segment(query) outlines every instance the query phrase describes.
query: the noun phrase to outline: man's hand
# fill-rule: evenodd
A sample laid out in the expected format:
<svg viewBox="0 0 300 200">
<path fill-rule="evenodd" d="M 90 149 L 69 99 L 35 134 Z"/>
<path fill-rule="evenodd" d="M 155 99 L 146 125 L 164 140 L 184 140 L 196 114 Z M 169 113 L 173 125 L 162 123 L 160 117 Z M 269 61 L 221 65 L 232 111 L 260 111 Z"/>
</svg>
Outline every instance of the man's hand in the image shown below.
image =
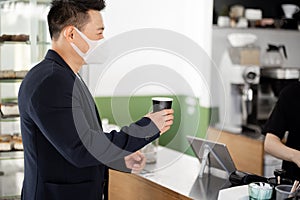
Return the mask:
<svg viewBox="0 0 300 200">
<path fill-rule="evenodd" d="M 124 158 L 125 160 L 126 167 L 132 170 L 131 172 L 136 174 L 140 172 L 145 166 L 146 162 L 146 160 L 145 155 L 138 151 L 129 155 Z"/>
<path fill-rule="evenodd" d="M 166 131 L 170 129 L 170 128 L 173 123 L 174 116 L 173 113 L 174 113 L 173 109 L 164 109 L 164 110 L 157 112 L 152 113 L 148 113 L 145 117 L 147 117 L 151 119 L 156 126 L 157 126 L 161 133 L 159 134 L 162 134 L 166 132 Z"/>
</svg>

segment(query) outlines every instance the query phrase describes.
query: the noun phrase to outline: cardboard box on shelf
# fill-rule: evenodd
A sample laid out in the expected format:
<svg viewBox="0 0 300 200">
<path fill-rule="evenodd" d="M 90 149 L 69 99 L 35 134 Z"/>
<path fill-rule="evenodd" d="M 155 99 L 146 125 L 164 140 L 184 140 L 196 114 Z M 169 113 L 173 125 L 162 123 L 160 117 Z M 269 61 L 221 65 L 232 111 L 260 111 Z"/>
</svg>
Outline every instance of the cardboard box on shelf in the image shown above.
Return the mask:
<svg viewBox="0 0 300 200">
<path fill-rule="evenodd" d="M 232 47 L 229 49 L 229 53 L 233 64 L 243 65 L 247 66 L 252 65 L 260 65 L 260 48 L 255 46 L 251 47 Z"/>
</svg>

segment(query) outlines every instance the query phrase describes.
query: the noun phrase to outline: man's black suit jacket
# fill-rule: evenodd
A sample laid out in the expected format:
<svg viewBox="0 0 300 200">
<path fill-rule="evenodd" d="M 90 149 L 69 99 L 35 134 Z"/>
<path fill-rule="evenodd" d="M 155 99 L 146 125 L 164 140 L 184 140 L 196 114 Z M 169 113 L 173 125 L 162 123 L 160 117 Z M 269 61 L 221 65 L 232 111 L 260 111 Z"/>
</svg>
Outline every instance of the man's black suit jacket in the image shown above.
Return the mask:
<svg viewBox="0 0 300 200">
<path fill-rule="evenodd" d="M 21 119 L 21 131 L 23 140 L 24 150 L 25 175 L 23 184 L 22 195 L 22 200 L 102 200 L 107 176 L 107 167 L 128 171 L 124 163 L 124 156 L 139 149 L 159 136 L 159 130 L 149 118 L 143 118 L 127 127 L 123 127 L 120 132 L 103 133 L 100 118 L 92 96 L 83 82 L 71 69 L 61 57 L 54 50 L 49 50 L 44 60 L 30 70 L 21 84 L 18 100 Z"/>
</svg>

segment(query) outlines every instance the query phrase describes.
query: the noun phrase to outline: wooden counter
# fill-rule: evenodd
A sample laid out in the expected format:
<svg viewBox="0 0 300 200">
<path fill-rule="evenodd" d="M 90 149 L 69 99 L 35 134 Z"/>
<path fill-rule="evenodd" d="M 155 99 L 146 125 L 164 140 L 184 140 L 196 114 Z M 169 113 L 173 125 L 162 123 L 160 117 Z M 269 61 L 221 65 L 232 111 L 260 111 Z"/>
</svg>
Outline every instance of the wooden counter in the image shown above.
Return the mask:
<svg viewBox="0 0 300 200">
<path fill-rule="evenodd" d="M 245 136 L 241 134 L 235 134 L 228 132 L 212 128 L 208 129 L 207 139 L 215 141 L 226 144 L 232 158 L 238 170 L 246 172 L 253 173 L 259 175 L 263 175 L 264 173 L 263 168 L 264 170 L 264 151 L 263 140 L 259 139 L 253 139 L 249 137 Z"/>
<path fill-rule="evenodd" d="M 135 199 L 148 200 L 165 200 L 163 199 L 172 200 L 192 200 L 189 198 L 165 187 L 135 174 L 128 174 L 112 170 L 109 171 L 110 176 L 109 187 L 109 200 L 131 200 Z"/>
<path fill-rule="evenodd" d="M 227 187 L 228 180 L 221 179 L 213 176 L 205 176 L 199 180 L 198 176 L 200 168 L 200 163 L 197 158 L 160 146 L 158 153 L 158 160 L 156 164 L 146 166 L 148 173 L 139 175 L 127 174 L 111 170 L 110 172 L 109 191 L 109 200 L 131 200 L 135 199 L 148 200 L 152 199 L 159 200 L 169 199 L 173 200 L 178 199 L 186 200 L 190 199 L 205 200 L 217 200 L 219 190 Z M 215 139 L 220 142 L 226 143 L 231 154 L 238 169 L 258 174 L 263 172 L 262 168 L 263 162 L 263 142 L 261 141 L 248 138 L 242 135 L 231 134 L 223 131 L 219 134 L 219 131 L 215 129 L 209 129 L 209 137 Z M 24 163 L 23 159 L 3 160 L 0 159 L 0 171 L 4 171 L 5 175 L 0 177 L 0 196 L 13 196 L 20 195 L 21 191 L 24 173 Z"/>
<path fill-rule="evenodd" d="M 188 200 L 192 199 L 199 200 L 217 200 L 219 190 L 229 187 L 230 183 L 228 179 L 221 178 L 216 174 L 206 174 L 201 178 L 198 177 L 200 167 L 200 163 L 198 159 L 189 155 L 163 147 L 159 147 L 158 158 L 157 163 L 155 164 L 146 165 L 146 170 L 151 173 L 140 174 L 138 175 L 124 173 L 110 170 L 109 187 L 109 200 L 131 200 L 135 199 L 146 200 L 173 200 L 177 199 L 182 200 Z"/>
<path fill-rule="evenodd" d="M 148 200 L 161 200 L 168 199 L 172 200 L 179 199 L 185 200 L 192 199 L 201 199 L 190 194 L 197 179 L 200 167 L 200 163 L 196 158 L 171 149 L 160 146 L 157 154 L 158 158 L 156 164 L 150 164 L 145 167 L 146 172 L 138 175 L 125 173 L 110 170 L 109 185 L 109 200 L 131 200 L 135 199 Z M 194 192 L 199 195 L 198 191 Z"/>
<path fill-rule="evenodd" d="M 146 200 L 183 199 L 216 200 L 218 195 L 218 191 L 227 187 L 228 180 L 224 180 L 214 177 L 203 178 L 199 179 L 198 176 L 200 167 L 200 163 L 196 158 L 164 147 L 160 147 L 161 150 L 158 153 L 158 161 L 150 170 L 152 173 L 141 175 L 127 174 L 110 170 L 109 191 L 109 200 L 128 200 L 137 199 Z M 220 131 L 209 127 L 208 134 L 208 139 L 226 144 L 236 166 L 239 170 L 259 175 L 263 175 L 263 159 L 264 155 L 263 146 L 263 140 L 259 139 L 253 139 L 240 134 L 234 134 L 224 131 Z"/>
</svg>

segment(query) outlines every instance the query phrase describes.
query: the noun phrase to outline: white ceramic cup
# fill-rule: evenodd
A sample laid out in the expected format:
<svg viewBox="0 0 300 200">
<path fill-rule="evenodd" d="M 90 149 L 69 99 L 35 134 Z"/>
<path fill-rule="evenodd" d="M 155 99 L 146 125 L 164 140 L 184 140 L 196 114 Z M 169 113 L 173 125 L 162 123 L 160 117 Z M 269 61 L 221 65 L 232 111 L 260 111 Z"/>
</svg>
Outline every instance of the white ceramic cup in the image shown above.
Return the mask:
<svg viewBox="0 0 300 200">
<path fill-rule="evenodd" d="M 227 16 L 219 16 L 217 20 L 217 25 L 220 27 L 229 27 L 230 25 L 230 18 Z"/>
<path fill-rule="evenodd" d="M 293 14 L 297 13 L 300 10 L 298 6 L 293 4 L 282 4 L 281 6 L 284 12 L 286 18 L 292 18 Z"/>
</svg>

